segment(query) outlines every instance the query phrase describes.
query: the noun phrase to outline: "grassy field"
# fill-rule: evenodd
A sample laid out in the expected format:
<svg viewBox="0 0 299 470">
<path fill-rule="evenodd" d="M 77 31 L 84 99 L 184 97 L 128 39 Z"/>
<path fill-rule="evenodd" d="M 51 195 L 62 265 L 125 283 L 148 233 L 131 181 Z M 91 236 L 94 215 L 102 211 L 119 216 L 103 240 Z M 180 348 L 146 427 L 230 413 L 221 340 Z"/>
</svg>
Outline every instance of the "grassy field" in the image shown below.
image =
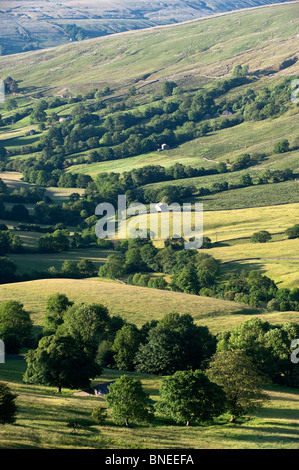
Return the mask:
<svg viewBox="0 0 299 470">
<path fill-rule="evenodd" d="M 23 177 L 22 173 L 18 172 L 10 171 L 0 172 L 0 177 L 10 190 L 18 190 L 23 187 L 27 188 L 31 187 L 40 188 L 45 190 L 45 196 L 49 197 L 53 202 L 57 203 L 61 203 L 69 200 L 69 196 L 73 193 L 78 193 L 83 196 L 84 189 L 76 188 L 67 188 L 49 187 L 45 188 L 29 183 L 23 181 Z M 33 205 L 24 204 L 28 207 L 29 206 L 33 207 Z M 6 204 L 11 204 L 10 202 Z"/>
<path fill-rule="evenodd" d="M 112 171 L 120 173 L 147 165 L 160 165 L 168 167 L 176 163 L 180 163 L 191 166 L 213 168 L 218 161 L 228 161 L 232 162 L 243 153 L 267 153 L 271 154 L 275 143 L 283 138 L 288 138 L 291 144 L 297 135 L 298 121 L 298 115 L 295 108 L 277 119 L 268 119 L 264 121 L 247 121 L 235 127 L 222 129 L 163 152 L 153 152 L 123 159 L 88 164 L 70 166 L 67 171 L 87 174 L 94 176 L 99 173 Z M 274 154 L 267 158 L 254 168 L 259 169 L 269 168 L 273 169 L 290 168 L 294 170 L 298 169 L 298 150 L 278 155 Z M 201 156 L 204 156 L 213 162 L 206 162 Z M 88 153 L 82 152 L 83 155 Z"/>
<path fill-rule="evenodd" d="M 211 211 L 207 210 L 204 202 L 203 223 L 203 234 L 211 239 L 213 246 L 205 251 L 220 261 L 224 274 L 228 274 L 232 271 L 244 269 L 255 269 L 260 270 L 270 277 L 282 287 L 293 287 L 299 285 L 298 272 L 299 253 L 297 240 L 288 240 L 283 231 L 298 222 L 298 215 L 299 203 L 269 206 L 256 208 L 251 208 Z M 20 237 L 24 246 L 28 252 L 8 255 L 17 264 L 18 274 L 30 273 L 34 271 L 46 271 L 49 267 L 54 267 L 59 270 L 65 260 L 78 262 L 84 258 L 90 259 L 98 267 L 105 263 L 108 255 L 112 253 L 111 250 L 103 250 L 96 247 L 77 249 L 54 254 L 41 254 L 37 252 L 39 239 L 42 233 L 22 231 L 13 231 Z M 273 235 L 272 241 L 266 244 L 251 244 L 249 239 L 253 233 L 261 230 L 267 230 Z M 16 223 L 12 221 L 2 220 L 11 230 Z M 163 246 L 162 240 L 158 240 L 154 243 L 159 247 Z M 170 223 L 170 233 L 172 233 L 172 227 Z M 150 223 L 150 216 L 148 216 L 148 223 Z"/>
<path fill-rule="evenodd" d="M 102 398 L 73 396 L 74 391 L 64 389 L 59 397 L 51 387 L 23 384 L 22 377 L 27 366 L 24 360 L 7 359 L 5 364 L 0 364 L 0 380 L 6 382 L 17 395 L 17 422 L 13 425 L 0 426 L 0 448 L 13 449 L 36 449 L 40 448 L 53 449 L 134 449 L 142 448 L 155 449 L 298 449 L 299 395 L 298 390 L 275 386 L 267 389 L 269 400 L 264 407 L 251 414 L 250 420 L 239 424 L 231 424 L 227 422 L 227 415 L 217 419 L 214 424 L 186 427 L 175 425 L 168 421 L 156 420 L 148 426 L 133 426 L 129 428 L 114 425 L 109 414 L 105 425 L 99 426 L 95 424 L 90 415 L 95 406 L 104 402 Z M 114 380 L 120 375 L 127 374 L 141 380 L 144 388 L 152 400 L 157 400 L 162 377 L 104 369 L 103 374 L 93 383 L 98 383 Z M 73 432 L 68 423 L 75 420 L 81 425 L 77 432 Z"/>
<path fill-rule="evenodd" d="M 66 279 L 54 279 L 30 281 L 19 283 L 0 285 L 0 291 L 1 301 L 12 299 L 20 301 L 30 313 L 36 327 L 39 328 L 44 324 L 45 306 L 47 298 L 57 292 L 64 293 L 73 301 L 82 302 L 95 302 L 105 304 L 112 315 L 120 315 L 128 321 L 140 326 L 153 319 L 160 319 L 165 313 L 170 312 L 188 313 L 192 315 L 197 324 L 208 327 L 212 333 L 216 334 L 222 331 L 229 331 L 242 322 L 253 316 L 266 320 L 274 324 L 279 324 L 289 321 L 297 321 L 298 312 L 268 312 L 230 301 L 187 294 L 126 285 L 119 282 L 96 278 L 80 280 Z"/>
<path fill-rule="evenodd" d="M 256 270 L 260 271 L 265 275 L 273 279 L 279 288 L 290 288 L 299 286 L 299 276 L 298 274 L 299 260 L 298 240 L 273 241 L 265 244 L 255 244 L 245 243 L 239 240 L 240 243 L 225 247 L 226 243 L 220 243 L 218 247 L 213 248 L 205 251 L 221 261 L 221 272 L 229 276 L 233 272 Z"/>
<path fill-rule="evenodd" d="M 94 247 L 96 248 L 86 248 L 71 250 L 67 252 L 43 254 L 37 253 L 12 254 L 8 257 L 17 265 L 18 270 L 18 274 L 29 274 L 33 271 L 45 271 L 49 268 L 54 266 L 58 271 L 61 267 L 64 261 L 72 261 L 77 263 L 83 259 L 88 259 L 93 262 L 96 266 L 98 268 L 105 263 L 107 256 L 113 252 L 108 250 L 104 250 Z M 26 248 L 36 249 L 37 247 L 38 238 L 44 234 L 39 234 L 32 232 L 19 232 L 18 230 L 17 235 L 20 236 Z"/>
<path fill-rule="evenodd" d="M 198 198 L 194 200 L 203 203 L 204 210 L 211 211 L 216 211 L 246 208 L 258 208 L 258 211 L 267 206 L 276 206 L 277 202 L 287 209 L 289 203 L 298 203 L 299 196 L 298 191 L 299 184 L 295 181 L 289 181 L 280 183 L 246 187 L 231 190 Z"/>
<path fill-rule="evenodd" d="M 127 320 L 135 323 L 140 326 L 148 321 L 161 318 L 165 313 L 177 311 L 192 314 L 196 321 L 202 324 L 208 323 L 215 330 L 223 327 L 223 323 L 228 322 L 227 329 L 231 327 L 230 322 L 234 323 L 248 314 L 260 314 L 259 310 L 244 305 L 218 299 L 214 299 L 186 294 L 127 285 L 118 282 L 98 278 L 81 280 L 67 279 L 54 279 L 31 281 L 19 283 L 0 285 L 1 302 L 10 299 L 20 300 L 31 314 L 35 325 L 39 326 L 43 324 L 44 319 L 46 299 L 51 295 L 57 292 L 65 293 L 72 301 L 87 302 L 99 302 L 107 306 L 112 315 L 120 314 Z"/>
<path fill-rule="evenodd" d="M 210 237 L 214 243 L 216 240 L 216 231 L 217 233 L 217 241 L 224 241 L 229 239 L 238 238 L 246 236 L 251 236 L 253 232 L 261 230 L 267 230 L 271 233 L 283 232 L 287 228 L 298 222 L 298 217 L 299 203 L 293 203 L 295 204 L 277 205 L 255 208 L 255 207 L 231 210 L 205 211 L 205 204 L 203 204 L 204 214 L 204 234 Z"/>
</svg>

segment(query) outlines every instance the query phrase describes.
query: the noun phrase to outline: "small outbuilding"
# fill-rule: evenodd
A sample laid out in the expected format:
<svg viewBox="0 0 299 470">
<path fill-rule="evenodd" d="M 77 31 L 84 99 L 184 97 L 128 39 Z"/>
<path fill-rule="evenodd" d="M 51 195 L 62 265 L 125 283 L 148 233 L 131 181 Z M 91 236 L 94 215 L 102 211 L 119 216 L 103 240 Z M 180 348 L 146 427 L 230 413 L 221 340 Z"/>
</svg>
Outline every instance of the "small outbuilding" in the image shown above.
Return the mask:
<svg viewBox="0 0 299 470">
<path fill-rule="evenodd" d="M 230 110 L 224 110 L 222 114 L 222 116 L 230 117 L 234 115 Z"/>
<path fill-rule="evenodd" d="M 25 133 L 25 136 L 29 136 L 37 134 L 35 133 L 37 132 L 33 129 Z"/>
<path fill-rule="evenodd" d="M 88 389 L 77 392 L 74 393 L 74 396 L 94 396 L 102 398 L 104 398 L 109 392 L 108 388 L 110 384 L 114 383 L 114 381 L 110 381 L 110 382 L 101 383 L 95 386 Z"/>
</svg>

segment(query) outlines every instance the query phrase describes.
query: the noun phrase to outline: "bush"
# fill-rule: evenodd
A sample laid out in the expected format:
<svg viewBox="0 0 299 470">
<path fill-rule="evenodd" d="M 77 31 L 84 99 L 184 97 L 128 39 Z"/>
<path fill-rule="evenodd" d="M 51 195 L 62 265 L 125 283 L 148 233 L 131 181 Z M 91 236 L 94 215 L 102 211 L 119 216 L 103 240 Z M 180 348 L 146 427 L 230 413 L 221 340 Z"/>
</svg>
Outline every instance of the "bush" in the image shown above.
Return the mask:
<svg viewBox="0 0 299 470">
<path fill-rule="evenodd" d="M 15 422 L 15 416 L 17 409 L 15 402 L 17 395 L 13 394 L 8 386 L 4 382 L 0 382 L 0 424 L 7 424 L 5 423 L 11 424 Z"/>
<path fill-rule="evenodd" d="M 278 300 L 273 298 L 273 299 L 270 300 L 267 304 L 267 310 L 272 311 L 279 311 L 280 309 L 280 302 Z"/>
<path fill-rule="evenodd" d="M 299 224 L 295 224 L 295 225 L 289 228 L 285 231 L 285 233 L 289 239 L 292 239 L 299 238 Z"/>
<path fill-rule="evenodd" d="M 274 153 L 284 153 L 289 151 L 290 147 L 289 140 L 288 142 L 287 138 L 276 143 L 273 150 Z"/>
<path fill-rule="evenodd" d="M 258 231 L 260 232 L 255 232 L 251 237 L 250 241 L 253 243 L 264 243 L 268 242 L 272 238 L 271 234 L 267 231 Z"/>
<path fill-rule="evenodd" d="M 103 406 L 99 405 L 98 406 L 94 408 L 91 414 L 91 416 L 97 424 L 104 424 L 106 420 L 107 416 L 107 410 Z"/>
</svg>

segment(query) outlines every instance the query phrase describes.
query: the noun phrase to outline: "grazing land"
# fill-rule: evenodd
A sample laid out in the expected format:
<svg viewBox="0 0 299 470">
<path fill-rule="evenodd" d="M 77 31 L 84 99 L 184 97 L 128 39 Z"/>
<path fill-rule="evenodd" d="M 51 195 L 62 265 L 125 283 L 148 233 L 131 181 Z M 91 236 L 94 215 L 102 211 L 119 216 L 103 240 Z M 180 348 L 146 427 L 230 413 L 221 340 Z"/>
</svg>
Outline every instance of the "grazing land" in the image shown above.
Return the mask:
<svg viewBox="0 0 299 470">
<path fill-rule="evenodd" d="M 7 18 L 0 65 L 6 91 L 5 103 L 0 103 L 0 332 L 13 355 L 0 364 L 0 381 L 6 382 L 17 395 L 16 423 L 0 426 L 0 448 L 137 449 L 298 449 L 298 367 L 290 363 L 291 341 L 299 337 L 299 219 L 299 111 L 295 86 L 299 75 L 298 36 L 298 1 L 245 9 L 278 2 L 189 2 L 161 3 L 154 0 L 139 8 L 140 2 L 87 2 L 83 10 L 76 1 L 54 2 L 13 0 L 2 4 L 0 16 Z M 90 415 L 97 404 L 106 406 L 103 398 L 73 395 L 83 387 L 62 386 L 62 393 L 54 392 L 55 381 L 34 373 L 35 361 L 45 359 L 58 344 L 58 358 L 65 345 L 76 349 L 70 360 L 79 361 L 82 374 L 88 357 L 88 366 L 101 365 L 104 373 L 93 376 L 92 384 L 114 380 L 123 375 L 140 380 L 152 403 L 160 400 L 159 389 L 164 378 L 175 370 L 191 371 L 195 366 L 206 370 L 215 350 L 232 354 L 236 344 L 270 380 L 263 387 L 269 395 L 269 401 L 231 422 L 228 412 L 193 426 L 176 425 L 169 417 L 156 414 L 150 423 L 125 427 L 117 425 L 109 408 L 105 424 L 97 425 Z M 176 240 L 173 229 L 168 239 L 99 239 L 94 231 L 99 218 L 94 209 L 103 201 L 117 208 L 119 195 L 125 194 L 128 205 L 140 201 L 146 209 L 153 203 L 203 203 L 203 246 L 197 250 L 183 250 L 183 238 Z M 47 344 L 46 354 L 28 356 L 32 367 L 27 369 L 31 384 L 22 379 L 27 367 L 22 354 Z M 184 363 L 168 364 L 179 356 L 180 361 L 193 347 L 202 348 Z M 32 337 L 13 328 L 19 316 Z M 157 364 L 164 357 L 160 376 L 150 363 L 152 355 Z M 187 330 L 193 338 L 184 343 Z M 88 321 L 95 322 L 84 332 Z"/>
<path fill-rule="evenodd" d="M 18 394 L 17 403 L 20 409 L 16 425 L 6 425 L 1 427 L 0 449 L 36 449 L 40 448 L 51 449 L 274 449 L 298 449 L 298 422 L 299 418 L 298 391 L 284 387 L 274 386 L 267 390 L 270 400 L 264 407 L 252 415 L 250 420 L 241 424 L 230 424 L 221 419 L 213 425 L 207 425 L 184 427 L 160 421 L 146 426 L 133 427 L 128 429 L 114 425 L 109 416 L 105 426 L 98 426 L 90 416 L 93 409 L 100 403 L 105 406 L 103 398 L 73 396 L 74 391 L 63 390 L 61 396 L 57 396 L 50 387 L 24 384 L 22 378 L 26 368 L 25 361 L 8 359 L 5 365 L 1 365 L 1 378 L 9 384 L 14 392 Z M 144 388 L 152 400 L 157 400 L 158 391 L 162 378 L 157 376 L 125 372 L 122 373 L 141 380 Z M 119 376 L 120 372 L 105 369 L 102 374 L 94 383 L 102 383 L 113 380 Z M 76 421 L 80 427 L 74 433 L 68 423 Z"/>
</svg>

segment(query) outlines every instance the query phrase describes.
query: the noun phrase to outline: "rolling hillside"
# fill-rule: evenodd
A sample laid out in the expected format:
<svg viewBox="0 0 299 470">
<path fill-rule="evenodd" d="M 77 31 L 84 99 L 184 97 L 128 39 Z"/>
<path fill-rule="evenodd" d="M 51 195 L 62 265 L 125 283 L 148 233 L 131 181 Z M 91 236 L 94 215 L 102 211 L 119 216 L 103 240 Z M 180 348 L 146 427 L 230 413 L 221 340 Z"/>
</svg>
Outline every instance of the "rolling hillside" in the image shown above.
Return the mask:
<svg viewBox="0 0 299 470">
<path fill-rule="evenodd" d="M 177 101 L 187 107 L 198 92 L 210 91 L 224 82 L 230 83 L 235 65 L 248 66 L 248 73 L 244 81 L 216 96 L 215 103 L 222 111 L 228 102 L 232 107 L 249 91 L 257 96 L 271 96 L 272 88 L 284 89 L 285 80 L 297 76 L 299 69 L 297 46 L 298 26 L 298 2 L 262 8 L 238 12 L 183 23 L 88 40 L 44 50 L 0 57 L 1 77 L 11 76 L 18 81 L 19 89 L 15 96 L 19 105 L 18 110 L 1 108 L 5 122 L 0 129 L 1 143 L 10 151 L 6 170 L 16 170 L 28 161 L 32 164 L 58 156 L 59 171 L 63 176 L 72 174 L 96 176 L 104 172 L 125 172 L 151 164 L 169 167 L 177 163 L 205 169 L 204 175 L 143 184 L 138 190 L 159 189 L 163 185 L 195 188 L 190 200 L 203 202 L 206 212 L 205 235 L 210 236 L 213 244 L 211 251 L 221 262 L 224 273 L 242 269 L 244 263 L 237 260 L 251 258 L 246 268 L 254 267 L 264 272 L 283 286 L 296 287 L 298 283 L 296 254 L 297 240 L 276 239 L 262 248 L 247 244 L 253 230 L 271 228 L 274 236 L 297 221 L 298 201 L 298 183 L 295 178 L 298 172 L 298 106 L 291 102 L 289 88 L 282 97 L 279 112 L 267 117 L 244 120 L 234 126 L 215 126 L 193 139 L 194 135 L 165 152 L 149 151 L 130 157 L 124 149 L 120 158 L 106 159 L 94 163 L 89 160 L 91 149 L 95 152 L 103 147 L 114 148 L 114 143 L 104 144 L 102 136 L 110 133 L 104 126 L 115 117 L 122 116 L 123 109 L 140 117 L 144 131 L 149 123 L 146 113 L 154 105 L 166 107 Z M 116 310 L 120 309 L 133 319 L 143 311 L 155 315 L 167 308 L 175 309 L 177 297 L 170 293 L 98 281 L 94 285 L 93 295 L 97 298 L 100 289 Z M 97 135 L 95 144 L 89 148 L 79 136 L 80 146 L 70 150 L 62 149 L 61 134 L 47 145 L 48 132 L 62 132 L 59 120 L 73 114 L 79 100 L 83 106 L 93 106 L 92 123 L 87 129 Z M 229 167 L 245 152 L 262 156 L 255 164 L 240 170 L 220 172 L 214 169 L 220 163 L 227 163 Z M 78 191 L 82 195 L 83 187 L 74 187 L 68 184 L 63 188 L 53 188 L 49 183 L 46 195 L 52 197 L 52 202 L 61 204 L 71 194 Z M 40 265 L 44 269 L 61 264 L 64 259 L 80 259 L 85 255 L 76 248 L 74 252 L 48 256 L 44 254 Z M 291 180 L 262 184 L 258 180 L 265 170 L 288 170 L 295 172 Z M 38 263 L 38 253 L 11 254 L 22 275 L 28 266 L 31 272 Z M 181 294 L 192 300 L 189 311 L 205 321 L 212 305 L 213 312 L 222 306 L 214 304 L 215 299 L 207 299 L 199 306 L 193 304 L 193 297 Z M 44 127 L 32 122 L 30 112 L 38 98 L 43 98 L 49 107 L 45 109 Z M 168 80 L 175 80 L 179 92 L 171 96 L 161 96 L 161 85 Z M 201 187 L 208 188 L 225 182 L 233 187 L 224 191 L 202 195 L 198 194 Z M 27 248 L 36 249 L 39 233 L 21 234 Z M 100 108 L 96 108 L 95 92 L 88 98 L 88 92 L 98 88 L 100 92 L 106 84 L 110 87 L 108 94 L 100 96 Z M 279 154 L 273 150 L 275 144 L 284 138 L 290 139 L 288 151 Z M 131 293 L 127 302 L 111 293 L 113 286 Z M 90 257 L 99 265 L 105 261 L 106 254 L 90 250 Z M 248 187 L 235 186 L 247 174 L 254 182 Z M 148 311 L 148 297 L 157 296 L 156 306 Z M 128 126 L 114 132 L 116 138 L 124 132 L 130 133 L 132 128 Z M 280 258 L 293 258 L 285 262 L 271 260 L 280 249 Z M 225 327 L 226 318 L 222 320 L 216 315 L 217 324 L 214 329 Z M 191 122 L 192 129 L 198 129 L 207 119 Z M 18 286 L 30 294 L 33 285 L 24 283 Z M 237 242 L 224 247 L 215 244 L 232 239 Z M 14 285 L 2 287 L 8 295 L 13 295 Z M 63 97 L 65 101 L 52 106 L 54 98 Z M 57 118 L 54 125 L 49 120 L 53 110 Z M 223 121 L 223 115 L 219 115 L 210 126 Z M 78 133 L 80 125 L 76 124 L 70 132 Z M 15 180 L 16 188 L 25 184 L 22 180 Z M 42 149 L 36 149 L 40 141 L 47 142 Z M 29 130 L 35 130 L 33 137 L 24 135 Z M 61 282 L 51 281 L 56 290 Z M 25 113 L 14 120 L 15 112 Z M 137 292 L 139 301 L 132 302 Z M 161 300 L 164 295 L 174 300 Z M 134 93 L 128 94 L 134 84 Z M 193 311 L 202 308 L 201 314 Z M 253 207 L 263 207 L 258 212 Z M 29 181 L 32 186 L 37 180 Z M 64 129 L 64 136 L 70 131 Z"/>
<path fill-rule="evenodd" d="M 130 0 L 122 1 L 66 0 L 62 1 L 52 0 L 36 0 L 32 1 L 24 0 L 1 1 L 0 21 L 2 25 L 0 35 L 1 55 L 56 46 L 71 41 L 78 41 L 91 37 L 103 36 L 124 31 L 142 29 L 161 24 L 175 23 L 209 15 L 245 8 L 249 8 L 278 3 L 284 3 L 284 0 L 260 0 L 218 1 L 212 0 L 208 2 L 197 0 L 186 2 L 181 0 L 162 2 L 155 0 L 148 1 L 140 0 L 134 2 Z"/>
<path fill-rule="evenodd" d="M 0 57 L 0 78 L 4 80 L 8 93 L 0 111 L 0 303 L 11 300 L 21 303 L 32 319 L 35 339 L 40 338 L 45 323 L 47 299 L 55 293 L 65 294 L 71 302 L 104 304 L 112 317 L 118 315 L 138 328 L 171 312 L 191 315 L 197 325 L 206 326 L 213 335 L 230 331 L 254 317 L 273 325 L 298 324 L 299 294 L 299 246 L 297 229 L 299 202 L 299 105 L 291 97 L 293 79 L 299 77 L 298 35 L 299 3 L 264 0 L 220 1 L 98 0 L 78 0 L 2 1 L 0 19 L 5 19 L 3 53 L 37 49 Z M 298 448 L 299 391 L 285 385 L 296 371 L 288 362 L 290 343 L 296 333 L 293 326 L 264 337 L 255 328 L 244 331 L 244 347 L 278 382 L 264 385 L 270 399 L 261 407 L 232 422 L 228 413 L 193 426 L 176 425 L 167 417 L 157 416 L 149 423 L 126 427 L 115 425 L 110 409 L 105 423 L 95 424 L 90 414 L 96 405 L 106 406 L 103 398 L 76 395 L 66 382 L 61 394 L 54 391 L 54 382 L 25 383 L 26 361 L 9 357 L 0 366 L 0 380 L 6 382 L 17 395 L 17 422 L 0 427 L 0 448 L 62 448 L 133 449 Z M 203 203 L 204 248 L 184 251 L 182 241 L 171 239 L 175 229 L 171 227 L 169 240 L 124 240 L 118 245 L 95 237 L 95 207 L 104 200 L 117 207 L 119 194 L 126 194 L 128 204 L 140 201 L 147 207 L 154 202 Z M 110 363 L 118 321 L 115 317 L 103 335 L 104 314 L 97 342 L 79 339 L 80 345 L 100 346 L 96 359 L 104 359 L 102 375 L 94 378 L 93 385 L 127 375 L 141 381 L 153 404 L 158 399 L 162 376 L 140 373 L 124 364 Z M 33 345 L 14 338 L 16 315 L 7 327 L 13 353 L 24 354 Z M 59 303 L 52 305 L 53 332 L 65 317 Z M 191 349 L 166 331 L 178 353 Z M 266 230 L 266 237 L 253 244 L 251 234 Z M 64 324 L 59 333 L 72 335 L 72 325 Z M 153 349 L 157 361 L 163 339 Z M 5 315 L 19 306 L 11 304 L 3 310 Z M 67 358 L 68 369 L 82 372 L 82 365 L 73 368 Z M 94 317 L 84 312 L 84 323 Z M 235 344 L 243 349 L 242 340 Z"/>
<path fill-rule="evenodd" d="M 140 328 L 144 323 L 155 319 L 160 320 L 165 313 L 174 312 L 191 314 L 197 324 L 208 327 L 214 335 L 224 331 L 230 331 L 236 326 L 254 316 L 274 324 L 279 324 L 289 321 L 295 321 L 299 312 L 268 312 L 231 301 L 192 295 L 183 293 L 166 291 L 127 285 L 114 281 L 99 279 L 74 280 L 70 279 L 49 279 L 10 284 L 0 286 L 1 301 L 16 298 L 24 304 L 24 308 L 29 311 L 36 327 L 40 327 L 44 324 L 45 308 L 47 298 L 57 292 L 63 293 L 73 301 L 90 303 L 91 302 L 101 303 L 107 306 L 112 315 L 120 315 L 128 321 L 134 323 Z"/>
<path fill-rule="evenodd" d="M 297 55 L 298 14 L 298 2 L 264 8 L 262 15 L 259 10 L 252 10 L 164 27 L 160 27 L 74 43 L 52 49 L 0 57 L 1 78 L 11 75 L 17 80 L 21 80 L 23 92 L 32 93 L 35 86 L 39 91 L 51 90 L 50 94 L 72 92 L 109 82 L 118 88 L 122 85 L 136 83 L 137 88 L 152 84 L 157 80 L 168 78 L 190 82 L 196 77 L 224 77 L 229 75 L 235 64 L 248 64 L 251 71 L 271 69 L 279 76 L 297 74 L 299 61 L 287 70 L 279 71 L 279 65 L 286 59 Z"/>
</svg>

